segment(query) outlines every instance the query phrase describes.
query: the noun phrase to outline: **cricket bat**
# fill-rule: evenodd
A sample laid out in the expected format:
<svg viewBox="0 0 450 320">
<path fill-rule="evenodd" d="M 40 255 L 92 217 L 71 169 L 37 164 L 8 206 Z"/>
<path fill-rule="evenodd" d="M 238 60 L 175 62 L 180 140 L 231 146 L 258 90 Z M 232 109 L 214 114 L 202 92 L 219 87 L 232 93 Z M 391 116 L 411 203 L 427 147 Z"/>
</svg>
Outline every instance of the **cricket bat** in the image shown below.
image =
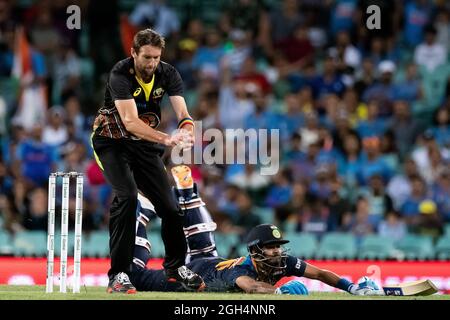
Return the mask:
<svg viewBox="0 0 450 320">
<path fill-rule="evenodd" d="M 433 294 L 439 291 L 437 288 L 431 281 L 427 279 L 428 280 L 422 280 L 410 282 L 406 282 L 394 285 L 391 285 L 383 287 L 386 296 L 392 295 L 397 296 L 425 296 Z"/>
</svg>

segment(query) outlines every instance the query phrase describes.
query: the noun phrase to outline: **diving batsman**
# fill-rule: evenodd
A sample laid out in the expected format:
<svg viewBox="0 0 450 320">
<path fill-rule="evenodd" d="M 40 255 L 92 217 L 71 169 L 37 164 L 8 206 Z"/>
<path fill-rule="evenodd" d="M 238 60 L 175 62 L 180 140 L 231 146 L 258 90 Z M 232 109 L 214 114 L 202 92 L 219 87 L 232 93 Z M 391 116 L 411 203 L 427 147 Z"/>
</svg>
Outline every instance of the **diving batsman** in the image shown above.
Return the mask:
<svg viewBox="0 0 450 320">
<path fill-rule="evenodd" d="M 247 240 L 248 255 L 234 259 L 228 260 L 223 258 L 218 255 L 213 233 L 216 227 L 204 203 L 201 199 L 197 185 L 192 178 L 190 168 L 184 165 L 175 167 L 171 170 L 177 186 L 172 190 L 184 213 L 184 231 L 188 245 L 187 264 L 188 268 L 202 277 L 205 283 L 204 291 L 211 292 L 237 292 L 271 294 L 292 294 L 307 295 L 308 291 L 304 284 L 298 280 L 291 280 L 278 287 L 277 283 L 284 277 L 304 277 L 317 280 L 355 295 L 383 295 L 382 291 L 373 282 L 362 286 L 353 283 L 328 270 L 318 268 L 296 257 L 289 255 L 283 245 L 289 242 L 275 225 L 269 224 L 262 224 L 253 228 L 248 235 Z M 156 216 L 151 204 L 148 200 L 140 196 L 139 201 L 136 226 L 137 233 L 132 272 L 130 279 L 138 291 L 188 291 L 185 286 L 167 281 L 163 270 L 148 269 L 146 265 L 151 256 L 151 243 L 147 240 L 146 229 L 146 224 Z"/>
</svg>

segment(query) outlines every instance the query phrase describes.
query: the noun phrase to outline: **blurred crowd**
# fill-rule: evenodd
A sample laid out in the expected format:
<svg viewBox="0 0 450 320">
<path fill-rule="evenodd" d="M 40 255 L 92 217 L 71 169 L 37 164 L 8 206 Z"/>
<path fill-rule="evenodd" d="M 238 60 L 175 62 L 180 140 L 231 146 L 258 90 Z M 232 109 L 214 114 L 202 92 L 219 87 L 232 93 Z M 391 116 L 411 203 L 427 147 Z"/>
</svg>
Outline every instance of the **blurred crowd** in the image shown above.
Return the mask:
<svg viewBox="0 0 450 320">
<path fill-rule="evenodd" d="M 374 232 L 398 240 L 409 232 L 439 237 L 450 220 L 450 5 L 445 0 L 265 0 L 219 0 L 215 1 L 137 0 L 88 1 L 44 0 L 38 1 L 0 0 L 0 128 L 2 155 L 0 161 L 0 228 L 13 232 L 20 230 L 46 230 L 48 173 L 55 171 L 77 171 L 85 174 L 83 230 L 107 229 L 111 192 L 93 158 L 90 141 L 93 116 L 102 102 L 105 79 L 113 64 L 128 55 L 123 39 L 125 26 L 137 29 L 152 27 L 167 38 L 163 59 L 176 67 L 184 80 L 186 102 L 195 120 L 202 121 L 202 128 L 280 129 L 280 171 L 274 176 L 261 176 L 258 165 L 238 164 L 192 165 L 193 174 L 203 198 L 221 231 L 244 234 L 256 224 L 269 221 L 276 223 L 284 230 L 321 234 L 332 231 L 350 232 L 360 237 Z M 371 3 L 381 7 L 381 29 L 368 30 L 366 9 Z M 66 7 L 76 3 L 81 9 L 81 29 L 68 29 Z M 176 128 L 177 120 L 166 100 L 160 129 L 166 132 Z M 23 42 L 28 44 L 29 67 L 25 69 L 23 55 Z M 70 205 L 74 209 L 74 193 Z"/>
</svg>

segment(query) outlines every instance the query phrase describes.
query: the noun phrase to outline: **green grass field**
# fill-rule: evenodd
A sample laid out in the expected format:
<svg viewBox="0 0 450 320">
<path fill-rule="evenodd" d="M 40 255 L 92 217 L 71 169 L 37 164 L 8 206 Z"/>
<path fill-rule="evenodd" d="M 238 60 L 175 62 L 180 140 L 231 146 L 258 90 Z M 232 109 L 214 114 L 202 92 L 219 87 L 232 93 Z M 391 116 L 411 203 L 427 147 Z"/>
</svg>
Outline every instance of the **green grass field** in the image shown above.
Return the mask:
<svg viewBox="0 0 450 320">
<path fill-rule="evenodd" d="M 345 293 L 330 293 L 326 292 L 318 293 L 312 293 L 308 296 L 270 295 L 250 294 L 228 293 L 180 293 L 158 292 L 140 292 L 134 295 L 112 294 L 107 294 L 104 287 L 82 287 L 80 295 L 69 292 L 65 295 L 58 292 L 50 294 L 45 294 L 45 286 L 22 286 L 0 285 L 0 300 L 251 300 L 349 300 L 446 300 L 450 300 L 450 295 L 435 295 L 423 297 L 363 297 L 355 296 Z M 55 285 L 55 292 L 60 289 Z"/>
</svg>

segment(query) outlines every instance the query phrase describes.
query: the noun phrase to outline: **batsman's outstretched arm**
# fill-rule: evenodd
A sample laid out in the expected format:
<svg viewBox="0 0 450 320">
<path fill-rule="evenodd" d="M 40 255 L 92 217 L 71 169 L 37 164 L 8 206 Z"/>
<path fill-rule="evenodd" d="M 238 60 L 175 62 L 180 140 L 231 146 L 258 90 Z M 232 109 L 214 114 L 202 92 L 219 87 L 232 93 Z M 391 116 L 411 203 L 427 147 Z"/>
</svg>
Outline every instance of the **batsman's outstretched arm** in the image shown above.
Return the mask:
<svg viewBox="0 0 450 320">
<path fill-rule="evenodd" d="M 236 279 L 236 285 L 241 288 L 244 292 L 249 293 L 271 294 L 275 293 L 276 287 L 264 282 L 258 281 L 248 276 L 241 276 Z"/>
<path fill-rule="evenodd" d="M 327 284 L 334 287 L 339 288 L 339 281 L 343 280 L 336 274 L 335 273 L 328 270 L 318 268 L 314 266 L 307 263 L 306 262 L 306 266 L 305 271 L 303 276 L 311 279 L 318 280 Z"/>
<path fill-rule="evenodd" d="M 372 288 L 368 287 L 361 287 L 351 282 L 346 279 L 342 278 L 335 273 L 329 270 L 321 269 L 306 263 L 305 271 L 303 276 L 311 279 L 318 280 L 329 285 L 347 292 L 354 295 L 381 295 L 378 291 Z"/>
</svg>

